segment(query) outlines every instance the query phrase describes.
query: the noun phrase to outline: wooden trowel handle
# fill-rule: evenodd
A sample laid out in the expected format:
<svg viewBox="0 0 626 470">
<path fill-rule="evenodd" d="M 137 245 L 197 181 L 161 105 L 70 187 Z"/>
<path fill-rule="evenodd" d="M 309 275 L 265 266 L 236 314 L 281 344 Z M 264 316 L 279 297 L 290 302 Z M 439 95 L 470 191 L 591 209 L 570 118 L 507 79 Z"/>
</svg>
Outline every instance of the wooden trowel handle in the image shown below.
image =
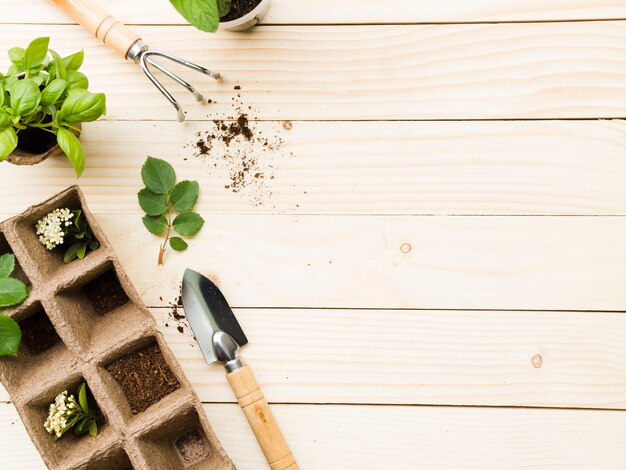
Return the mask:
<svg viewBox="0 0 626 470">
<path fill-rule="evenodd" d="M 271 469 L 276 470 L 298 470 L 298 466 L 259 386 L 249 366 L 246 365 L 227 374 L 228 380 L 253 431 Z"/>
<path fill-rule="evenodd" d="M 129 50 L 134 43 L 141 38 L 130 29 L 115 19 L 107 12 L 90 0 L 51 0 L 54 4 L 58 6 L 90 32 L 107 45 L 111 47 L 126 59 Z"/>
</svg>

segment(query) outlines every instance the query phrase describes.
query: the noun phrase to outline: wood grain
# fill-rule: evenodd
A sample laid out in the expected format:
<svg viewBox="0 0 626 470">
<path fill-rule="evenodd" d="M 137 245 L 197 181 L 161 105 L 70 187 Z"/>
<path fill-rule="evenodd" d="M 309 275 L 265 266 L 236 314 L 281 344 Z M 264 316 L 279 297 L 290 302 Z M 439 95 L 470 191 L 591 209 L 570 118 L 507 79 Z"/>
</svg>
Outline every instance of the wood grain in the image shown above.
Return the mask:
<svg viewBox="0 0 626 470">
<path fill-rule="evenodd" d="M 251 145 L 243 138 L 232 143 L 231 153 L 254 155 L 258 167 L 245 177 L 249 185 L 233 193 L 231 174 L 241 167 L 240 158 L 231 161 L 223 158 L 225 147 L 214 140 L 210 152 L 200 160 L 196 144 L 198 131 L 204 136 L 215 131 L 214 123 L 194 122 L 182 126 L 175 122 L 109 122 L 87 123 L 81 137 L 88 156 L 87 168 L 79 181 L 94 213 L 136 214 L 136 193 L 141 186 L 139 170 L 147 155 L 163 156 L 175 166 L 179 179 L 194 179 L 200 182 L 202 196 L 197 207 L 204 214 L 362 214 L 447 215 L 451 214 L 626 215 L 626 146 L 622 145 L 626 135 L 626 124 L 622 121 L 462 122 L 266 122 L 253 124 L 255 134 L 281 148 L 268 151 L 261 141 Z M 74 172 L 68 159 L 58 157 L 31 168 L 2 164 L 2 211 L 17 213 L 76 182 Z M 261 179 L 253 178 L 257 170 L 265 175 Z"/>
<path fill-rule="evenodd" d="M 471 470 L 509 470 L 528 469 L 587 470 L 594 467 L 609 470 L 622 470 L 626 464 L 626 450 L 623 444 L 626 414 L 600 411 L 559 410 L 488 409 L 453 407 L 415 407 L 274 405 L 273 409 L 304 468 L 328 468 L 328 460 L 332 455 L 333 469 L 344 470 L 356 469 L 375 470 L 382 468 L 411 468 L 417 463 L 426 468 L 436 470 L 459 468 Z M 240 470 L 256 470 L 264 468 L 264 459 L 239 407 L 228 404 L 204 405 L 216 434 Z M 0 405 L 0 449 L 3 459 L 3 470 L 45 470 L 44 466 L 22 427 L 13 407 L 9 405 Z"/>
<path fill-rule="evenodd" d="M 268 401 L 275 403 L 328 403 L 522 406 L 626 409 L 626 342 L 626 314 L 561 312 L 505 312 L 254 309 L 236 309 L 236 314 L 250 341 L 243 351 L 243 356 L 253 369 Z M 161 330 L 202 401 L 232 403 L 236 401 L 220 366 L 206 364 L 185 320 L 178 322 L 169 317 L 170 309 L 152 309 Z M 0 401 L 9 400 L 3 388 L 0 393 Z"/>
<path fill-rule="evenodd" d="M 156 267 L 159 239 L 143 227 L 138 209 L 135 215 L 100 214 L 98 219 L 146 304 L 152 306 L 164 305 L 160 298 L 175 299 L 185 268 L 190 267 L 216 278 L 234 307 L 412 308 L 574 310 L 626 310 L 622 289 L 626 282 L 626 218 L 564 217 L 524 217 L 304 216 L 207 216 L 203 231 L 190 242 L 190 249 L 183 253 L 167 253 L 164 267 Z"/>
<path fill-rule="evenodd" d="M 395 0 L 392 6 L 373 0 L 343 0 L 339 2 L 331 0 L 272 0 L 272 6 L 262 22 L 272 24 L 403 23 L 507 21 L 610 19 L 626 17 L 626 7 L 621 0 L 563 0 L 548 2 L 540 0 L 528 0 L 522 3 L 511 0 L 466 0 L 462 2 L 455 0 Z M 184 24 L 184 20 L 168 2 L 152 2 L 148 7 L 140 1 L 128 2 L 121 0 L 100 0 L 100 4 L 107 8 L 112 14 L 128 24 Z M 3 17 L 0 21 L 20 23 L 69 23 L 71 19 L 50 5 L 48 0 L 31 0 L 27 2 L 11 2 L 7 0 L 0 0 L 0 12 L 11 11 L 10 17 Z"/>
<path fill-rule="evenodd" d="M 210 78 L 190 71 L 180 72 L 216 102 L 205 106 L 196 105 L 191 96 L 176 86 L 170 85 L 185 107 L 189 120 L 233 116 L 234 86 L 241 86 L 242 110 L 257 119 L 325 120 L 426 119 L 597 118 L 623 117 L 626 104 L 626 22 L 612 22 L 469 25 L 416 26 L 378 26 L 264 27 L 246 35 L 220 34 L 210 38 L 190 27 L 137 27 L 137 31 L 155 49 L 163 49 L 222 72 L 225 79 L 217 83 Z M 175 111 L 134 64 L 124 61 L 77 26 L 8 25 L 0 30 L 0 44 L 13 45 L 16 37 L 52 36 L 52 47 L 68 54 L 83 44 L 87 55 L 83 71 L 89 76 L 92 90 L 106 92 L 108 100 L 108 120 L 174 120 Z"/>
</svg>

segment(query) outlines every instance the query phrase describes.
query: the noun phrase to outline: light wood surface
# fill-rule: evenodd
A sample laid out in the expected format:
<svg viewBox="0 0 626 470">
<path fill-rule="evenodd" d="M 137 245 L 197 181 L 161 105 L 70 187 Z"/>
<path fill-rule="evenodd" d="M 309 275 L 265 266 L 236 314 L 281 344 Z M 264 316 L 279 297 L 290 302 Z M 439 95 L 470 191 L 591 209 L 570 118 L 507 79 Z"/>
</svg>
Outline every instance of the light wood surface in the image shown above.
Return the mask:
<svg viewBox="0 0 626 470">
<path fill-rule="evenodd" d="M 259 119 L 321 120 L 432 119 L 605 118 L 623 118 L 626 104 L 626 21 L 609 22 L 540 23 L 420 26 L 267 26 L 246 34 L 228 33 L 211 36 L 189 27 L 133 27 L 153 49 L 161 49 L 221 72 L 224 78 L 219 81 L 198 73 L 172 66 L 214 101 L 211 105 L 199 106 L 190 94 L 175 85 L 168 86 L 184 107 L 188 119 L 201 120 L 232 116 L 233 87 L 240 86 L 244 109 L 251 105 L 253 116 Z M 87 58 L 82 70 L 89 76 L 92 89 L 107 91 L 107 119 L 174 120 L 175 112 L 137 66 L 124 60 L 79 26 L 5 25 L 0 31 L 0 43 L 14 44 L 16 37 L 52 36 L 51 47 L 69 53 L 84 44 Z"/>
<path fill-rule="evenodd" d="M 203 34 L 186 25 L 168 2 L 98 0 L 99 5 L 141 35 L 150 45 L 223 72 L 222 82 L 173 67 L 215 102 L 197 106 L 190 95 L 168 84 L 187 112 L 188 123 L 177 125 L 172 109 L 134 64 L 126 62 L 47 0 L 0 2 L 0 71 L 9 66 L 4 51 L 38 36 L 51 35 L 51 46 L 64 55 L 85 48 L 84 70 L 93 90 L 107 93 L 108 114 L 103 122 L 85 124 L 81 137 L 89 159 L 80 187 L 203 402 L 216 433 L 241 470 L 266 468 L 264 457 L 220 367 L 207 367 L 185 322 L 172 319 L 171 310 L 186 266 L 212 276 L 225 292 L 250 340 L 244 352 L 302 469 L 367 469 L 420 467 L 431 469 L 623 469 L 626 465 L 626 299 L 626 66 L 626 4 L 621 0 L 493 1 L 489 0 L 343 1 L 275 0 L 263 25 L 248 33 Z M 164 268 L 155 268 L 159 242 L 142 227 L 135 194 L 141 186 L 139 167 L 149 153 L 172 161 L 181 179 L 197 179 L 202 187 L 198 208 L 207 223 L 185 254 L 168 253 Z M 60 158 L 29 169 L 0 164 L 0 218 L 10 216 L 76 182 L 70 165 Z M 237 163 L 219 143 L 199 159 L 195 142 L 215 130 L 213 119 L 234 119 L 241 111 L 249 115 L 255 135 L 271 141 L 272 150 L 238 140 L 231 151 L 254 157 L 265 176 L 234 193 L 229 185 Z M 0 468 L 8 470 L 44 468 L 4 391 L 0 387 Z"/>
<path fill-rule="evenodd" d="M 391 4 L 373 0 L 315 0 L 272 0 L 272 7 L 261 23 L 268 24 L 331 24 L 404 23 L 430 23 L 510 21 L 616 19 L 626 17 L 626 6 L 622 0 L 555 0 L 548 2 L 541 0 L 528 0 L 521 2 L 514 0 L 395 0 Z M 184 20 L 167 1 L 150 2 L 149 6 L 139 1 L 111 0 L 101 1 L 112 14 L 127 24 L 184 24 Z M 0 0 L 0 11 L 13 11 L 10 18 L 0 18 L 1 23 L 30 23 L 67 23 L 73 21 L 68 16 L 55 9 L 45 0 L 14 1 Z"/>
<path fill-rule="evenodd" d="M 624 413 L 589 410 L 514 409 L 492 408 L 366 406 L 324 405 L 273 405 L 277 419 L 284 423 L 285 433 L 301 463 L 302 468 L 327 469 L 332 455 L 332 468 L 340 470 L 393 468 L 397 469 L 412 468 L 416 463 L 428 469 L 445 470 L 460 468 L 473 470 L 531 469 L 584 470 L 595 469 L 622 470 L 626 455 L 623 439 L 626 417 Z M 237 463 L 239 470 L 256 470 L 267 468 L 262 454 L 239 407 L 233 404 L 206 404 L 205 410 L 224 447 Z M 3 470 L 41 470 L 45 468 L 21 426 L 12 405 L 0 405 L 0 451 L 3 457 Z"/>
<path fill-rule="evenodd" d="M 271 470 L 298 470 L 298 466 L 278 424 L 249 365 L 247 365 L 226 374 L 229 383 L 250 426 Z"/>
</svg>

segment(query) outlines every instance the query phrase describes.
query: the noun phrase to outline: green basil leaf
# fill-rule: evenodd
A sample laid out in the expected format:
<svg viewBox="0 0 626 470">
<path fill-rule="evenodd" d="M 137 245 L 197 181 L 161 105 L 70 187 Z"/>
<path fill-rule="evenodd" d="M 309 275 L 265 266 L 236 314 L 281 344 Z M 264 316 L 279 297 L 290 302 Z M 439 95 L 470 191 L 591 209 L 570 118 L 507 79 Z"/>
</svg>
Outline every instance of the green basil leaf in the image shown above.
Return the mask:
<svg viewBox="0 0 626 470">
<path fill-rule="evenodd" d="M 185 251 L 188 247 L 188 245 L 182 238 L 178 237 L 173 237 L 169 240 L 171 248 L 173 249 L 180 252 Z"/>
<path fill-rule="evenodd" d="M 195 206 L 199 193 L 199 184 L 195 181 L 182 181 L 173 188 L 170 195 L 170 201 L 174 209 L 179 212 L 190 210 Z"/>
<path fill-rule="evenodd" d="M 11 253 L 6 253 L 0 257 L 0 278 L 5 278 L 11 275 L 15 268 L 15 256 Z"/>
<path fill-rule="evenodd" d="M 85 164 L 85 155 L 84 150 L 77 137 L 67 129 L 60 127 L 57 132 L 57 141 L 59 145 L 71 162 L 75 170 L 77 178 L 81 176 L 83 172 Z"/>
<path fill-rule="evenodd" d="M 0 278 L 0 307 L 5 307 L 20 304 L 28 295 L 28 291 L 26 286 L 22 281 L 9 277 L 4 278 Z"/>
<path fill-rule="evenodd" d="M 15 130 L 13 127 L 9 127 L 0 132 L 0 162 L 5 160 L 8 155 L 10 155 L 17 146 L 18 142 L 18 138 Z"/>
<path fill-rule="evenodd" d="M 0 130 L 3 130 L 12 125 L 12 118 L 10 114 L 5 110 L 0 108 Z"/>
<path fill-rule="evenodd" d="M 89 84 L 88 79 L 83 73 L 73 70 L 67 70 L 67 81 L 70 89 L 80 89 L 87 90 Z"/>
<path fill-rule="evenodd" d="M 192 236 L 199 232 L 203 225 L 204 221 L 202 217 L 196 213 L 192 212 L 183 212 L 178 215 L 174 220 L 172 225 L 176 232 L 184 236 Z"/>
<path fill-rule="evenodd" d="M 54 78 L 67 79 L 67 71 L 63 61 L 59 54 L 53 50 L 49 50 L 49 53 L 52 55 L 53 59 L 49 65 L 48 68 L 50 75 L 54 80 Z"/>
<path fill-rule="evenodd" d="M 84 51 L 82 50 L 63 58 L 63 62 L 67 71 L 76 71 L 82 66 L 84 58 Z"/>
<path fill-rule="evenodd" d="M 165 194 L 172 190 L 174 186 L 176 178 L 174 170 L 170 164 L 164 160 L 152 157 L 148 157 L 142 168 L 141 173 L 143 181 L 146 187 L 156 194 Z"/>
<path fill-rule="evenodd" d="M 142 218 L 145 227 L 152 233 L 156 235 L 160 235 L 164 232 L 167 227 L 167 218 L 163 215 L 153 216 L 147 215 Z"/>
<path fill-rule="evenodd" d="M 23 62 L 24 66 L 24 70 L 29 70 L 40 65 L 47 56 L 50 37 L 41 37 L 33 40 L 25 50 Z"/>
<path fill-rule="evenodd" d="M 218 11 L 219 13 L 220 18 L 226 16 L 230 11 L 231 4 L 231 0 L 217 0 Z"/>
<path fill-rule="evenodd" d="M 23 116 L 33 113 L 39 105 L 41 98 L 41 93 L 37 84 L 32 79 L 23 79 L 17 81 L 13 86 L 11 92 L 11 106 L 17 115 Z"/>
<path fill-rule="evenodd" d="M 71 93 L 64 102 L 57 116 L 57 121 L 71 124 L 94 121 L 104 114 L 106 107 L 106 99 L 104 94 L 100 93 L 93 93 L 85 92 L 83 93 Z"/>
<path fill-rule="evenodd" d="M 8 54 L 10 61 L 20 70 L 18 71 L 23 71 L 23 65 L 24 61 L 25 49 L 20 47 L 14 47 L 8 50 Z"/>
<path fill-rule="evenodd" d="M 44 89 L 41 93 L 41 106 L 51 106 L 56 103 L 61 96 L 67 85 L 67 81 L 58 78 L 51 81 Z"/>
<path fill-rule="evenodd" d="M 89 430 L 89 432 L 90 436 L 95 437 L 96 437 L 98 432 L 97 427 L 96 421 L 93 418 L 90 423 Z"/>
<path fill-rule="evenodd" d="M 4 315 L 0 315 L 0 356 L 17 356 L 22 335 L 19 325 L 12 319 Z"/>
<path fill-rule="evenodd" d="M 167 199 L 165 195 L 155 193 L 148 188 L 144 188 L 138 192 L 138 202 L 141 207 L 148 215 L 157 216 L 164 214 L 167 210 Z"/>
<path fill-rule="evenodd" d="M 218 29 L 219 23 L 219 15 L 218 6 L 216 0 L 169 0 L 172 4 L 181 15 L 191 24 L 195 27 L 203 31 L 214 32 Z"/>
</svg>

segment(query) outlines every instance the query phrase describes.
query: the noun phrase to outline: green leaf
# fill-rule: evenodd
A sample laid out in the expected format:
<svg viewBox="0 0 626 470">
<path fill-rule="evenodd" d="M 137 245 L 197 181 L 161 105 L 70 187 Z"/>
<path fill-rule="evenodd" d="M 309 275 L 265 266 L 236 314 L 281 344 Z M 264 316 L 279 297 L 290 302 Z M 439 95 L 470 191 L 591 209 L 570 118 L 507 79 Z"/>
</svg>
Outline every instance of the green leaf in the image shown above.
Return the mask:
<svg viewBox="0 0 626 470">
<path fill-rule="evenodd" d="M 146 188 L 144 188 L 138 192 L 138 202 L 141 207 L 148 215 L 157 216 L 164 214 L 167 210 L 167 197 L 163 194 L 157 194 Z"/>
<path fill-rule="evenodd" d="M 169 0 L 172 4 L 183 17 L 191 24 L 195 27 L 203 31 L 214 32 L 218 29 L 219 23 L 219 14 L 217 0 Z"/>
<path fill-rule="evenodd" d="M 184 251 L 188 248 L 188 244 L 182 238 L 178 237 L 173 237 L 169 240 L 171 248 L 173 249 L 180 252 Z"/>
<path fill-rule="evenodd" d="M 8 277 L 4 278 L 0 278 L 0 307 L 6 307 L 20 304 L 28 295 L 28 291 L 26 286 L 23 282 L 13 278 Z"/>
<path fill-rule="evenodd" d="M 22 335 L 19 325 L 12 319 L 4 315 L 0 315 L 0 356 L 17 356 Z"/>
<path fill-rule="evenodd" d="M 89 412 L 89 408 L 87 398 L 86 384 L 85 383 L 81 383 L 78 388 L 79 402 L 79 403 L 84 412 Z"/>
<path fill-rule="evenodd" d="M 152 233 L 156 235 L 161 235 L 165 230 L 167 226 L 167 218 L 163 215 L 153 216 L 147 215 L 142 218 L 145 227 Z"/>
<path fill-rule="evenodd" d="M 64 102 L 57 116 L 57 121 L 71 124 L 94 121 L 104 114 L 106 109 L 106 99 L 104 94 L 98 93 L 83 92 L 81 93 L 71 93 Z"/>
<path fill-rule="evenodd" d="M 83 73 L 73 70 L 67 70 L 67 80 L 69 89 L 80 89 L 87 90 L 89 85 L 88 78 Z"/>
<path fill-rule="evenodd" d="M 25 49 L 20 47 L 14 47 L 8 50 L 8 55 L 10 60 L 21 72 L 23 69 L 24 57 L 25 53 Z"/>
<path fill-rule="evenodd" d="M 18 142 L 18 138 L 15 130 L 13 127 L 9 127 L 0 132 L 0 162 L 5 160 L 8 155 L 10 155 L 17 146 Z"/>
<path fill-rule="evenodd" d="M 80 243 L 75 243 L 68 248 L 64 255 L 64 263 L 68 264 L 72 261 L 77 258 L 77 254 Z"/>
<path fill-rule="evenodd" d="M 75 170 L 77 178 L 81 176 L 83 172 L 85 164 L 85 155 L 84 150 L 77 137 L 70 131 L 60 126 L 57 131 L 57 141 L 59 145 L 71 162 Z"/>
<path fill-rule="evenodd" d="M 10 114 L 6 111 L 5 110 L 0 108 L 0 129 L 3 130 L 12 125 L 12 118 Z"/>
<path fill-rule="evenodd" d="M 41 98 L 41 93 L 37 84 L 32 79 L 23 79 L 17 81 L 13 86 L 11 92 L 11 106 L 18 116 L 28 115 L 34 112 L 39 105 Z"/>
<path fill-rule="evenodd" d="M 152 157 L 148 157 L 142 168 L 141 173 L 144 184 L 148 189 L 157 194 L 166 194 L 170 192 L 174 186 L 176 178 L 174 169 L 169 163 L 164 160 Z"/>
<path fill-rule="evenodd" d="M 92 419 L 89 427 L 89 432 L 90 436 L 95 437 L 96 437 L 98 432 L 96 420 Z"/>
<path fill-rule="evenodd" d="M 88 242 L 83 242 L 77 245 L 79 245 L 77 252 L 77 255 L 79 259 L 84 259 L 86 253 Z"/>
<path fill-rule="evenodd" d="M 203 225 L 204 221 L 202 217 L 196 213 L 192 212 L 183 212 L 176 217 L 173 222 L 173 227 L 178 234 L 185 236 L 192 236 L 199 232 Z"/>
<path fill-rule="evenodd" d="M 88 246 L 91 251 L 93 251 L 97 250 L 100 246 L 99 242 L 96 240 L 92 240 L 89 244 Z"/>
<path fill-rule="evenodd" d="M 33 40 L 28 46 L 25 51 L 24 56 L 23 62 L 24 66 L 24 70 L 29 70 L 40 65 L 47 56 L 50 37 L 41 37 Z"/>
<path fill-rule="evenodd" d="M 194 207 L 198 198 L 199 190 L 199 184 L 195 181 L 182 181 L 173 188 L 170 195 L 170 203 L 175 210 L 179 212 L 190 210 Z"/>
<path fill-rule="evenodd" d="M 12 253 L 8 253 L 0 256 L 0 278 L 5 278 L 11 275 L 15 268 L 15 257 Z"/>
<path fill-rule="evenodd" d="M 71 70 L 75 71 L 79 69 L 82 65 L 84 58 L 84 51 L 82 50 L 63 58 L 63 62 L 65 66 L 66 70 L 71 71 Z"/>
<path fill-rule="evenodd" d="M 63 60 L 58 53 L 53 50 L 49 50 L 49 52 L 53 57 L 53 59 L 49 65 L 48 70 L 50 74 L 53 79 L 55 78 L 66 79 L 67 75 L 67 71 L 65 66 Z"/>
<path fill-rule="evenodd" d="M 230 12 L 231 0 L 217 0 L 217 4 L 220 18 L 225 16 Z"/>
<path fill-rule="evenodd" d="M 52 106 L 61 96 L 67 86 L 67 81 L 58 78 L 51 81 L 44 89 L 41 94 L 41 106 Z"/>
</svg>

